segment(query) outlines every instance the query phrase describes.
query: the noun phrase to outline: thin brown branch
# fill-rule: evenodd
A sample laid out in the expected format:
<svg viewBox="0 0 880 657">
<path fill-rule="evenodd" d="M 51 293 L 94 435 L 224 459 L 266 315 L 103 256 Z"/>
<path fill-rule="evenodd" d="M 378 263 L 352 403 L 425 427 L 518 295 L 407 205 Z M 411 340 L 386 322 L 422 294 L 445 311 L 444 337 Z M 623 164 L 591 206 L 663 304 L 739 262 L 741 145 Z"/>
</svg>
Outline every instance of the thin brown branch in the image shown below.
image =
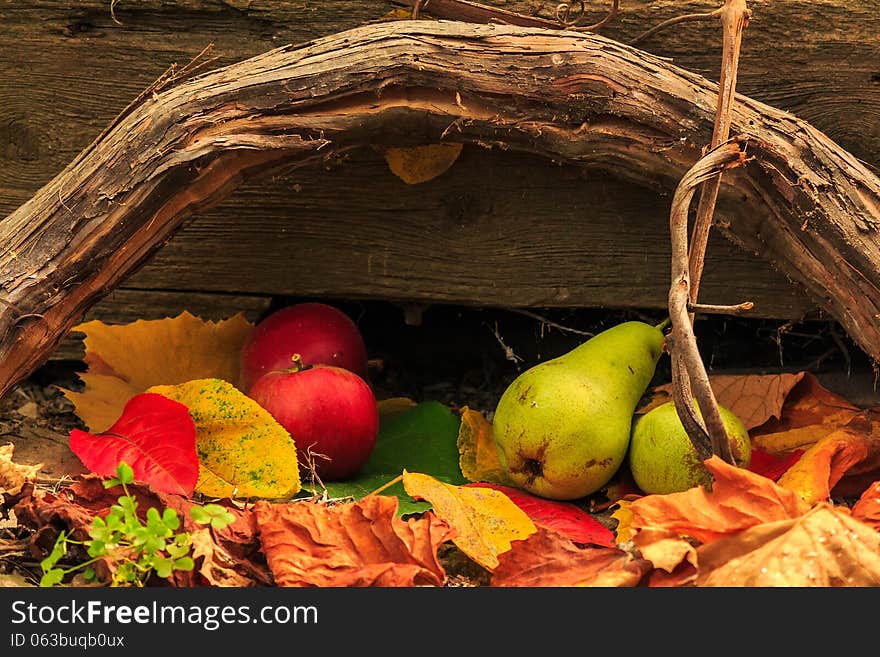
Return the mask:
<svg viewBox="0 0 880 657">
<path fill-rule="evenodd" d="M 637 36 L 629 42 L 629 45 L 634 45 L 667 28 L 682 23 L 687 22 L 707 20 L 716 18 L 721 14 L 722 8 L 706 13 L 695 13 L 678 16 L 666 20 L 654 26 Z"/>
<path fill-rule="evenodd" d="M 743 30 L 747 26 L 750 14 L 745 0 L 727 0 L 720 11 L 723 33 L 722 64 L 721 68 L 716 116 L 710 148 L 714 148 L 729 138 L 733 105 L 735 97 L 738 66 Z M 692 233 L 689 257 L 691 282 L 690 291 L 690 299 L 693 304 L 697 301 L 704 265 L 708 239 L 721 182 L 721 174 L 703 184 Z"/>
<path fill-rule="evenodd" d="M 728 438 L 697 344 L 689 311 L 691 281 L 687 242 L 688 210 L 697 188 L 718 175 L 725 169 L 743 164 L 746 159 L 739 140 L 732 140 L 707 153 L 681 179 L 673 199 L 670 217 L 670 230 L 672 245 L 672 277 L 669 295 L 669 311 L 672 327 L 669 344 L 673 370 L 673 398 L 679 416 L 698 454 L 704 458 L 714 453 L 730 464 L 734 462 Z M 694 398 L 699 407 L 701 415 L 694 409 Z"/>
</svg>

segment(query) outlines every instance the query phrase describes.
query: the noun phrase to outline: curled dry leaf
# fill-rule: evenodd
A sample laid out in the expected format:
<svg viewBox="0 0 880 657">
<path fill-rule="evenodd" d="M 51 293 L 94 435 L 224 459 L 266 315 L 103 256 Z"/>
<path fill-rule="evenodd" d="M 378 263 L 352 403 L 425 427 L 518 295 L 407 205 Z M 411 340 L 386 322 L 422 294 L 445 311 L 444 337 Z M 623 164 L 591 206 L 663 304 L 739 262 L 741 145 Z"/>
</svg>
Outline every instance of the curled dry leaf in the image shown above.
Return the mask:
<svg viewBox="0 0 880 657">
<path fill-rule="evenodd" d="M 880 481 L 876 481 L 866 489 L 854 505 L 851 510 L 853 517 L 873 527 L 880 533 Z"/>
<path fill-rule="evenodd" d="M 799 460 L 778 479 L 778 484 L 797 493 L 807 503 L 811 505 L 831 499 L 831 491 L 840 480 L 857 465 L 876 458 L 880 453 L 880 439 L 873 434 L 873 429 L 869 420 L 860 414 L 847 425 L 832 432 L 808 448 Z"/>
<path fill-rule="evenodd" d="M 716 455 L 704 461 L 714 479 L 711 492 L 701 485 L 682 492 L 663 495 L 648 495 L 627 503 L 627 510 L 631 515 L 629 531 L 634 533 L 645 529 L 670 530 L 704 543 L 709 543 L 723 536 L 737 533 L 750 527 L 768 522 L 798 517 L 809 509 L 809 505 L 794 492 L 780 486 L 767 478 L 726 463 Z"/>
<path fill-rule="evenodd" d="M 452 540 L 459 549 L 477 563 L 491 572 L 497 566 L 499 555 L 509 550 L 512 541 L 522 539 L 535 532 L 536 528 L 529 516 L 500 491 L 489 488 L 449 485 L 425 474 L 404 472 L 403 483 L 407 493 L 416 498 L 430 501 L 434 512 L 456 530 Z"/>
<path fill-rule="evenodd" d="M 545 528 L 540 528 L 524 539 L 514 540 L 509 550 L 499 555 L 499 562 L 491 576 L 490 587 L 635 587 L 651 569 L 651 564 L 644 560 L 635 558 L 625 551 L 617 548 L 595 547 L 580 548 L 561 535 Z"/>
<path fill-rule="evenodd" d="M 25 483 L 34 481 L 42 468 L 43 464 L 26 465 L 18 464 L 13 461 L 14 443 L 10 443 L 0 446 L 0 494 L 4 493 L 13 496 L 19 495 Z"/>
<path fill-rule="evenodd" d="M 823 388 L 814 375 L 806 373 L 798 384 L 791 391 L 786 400 L 779 418 L 772 418 L 760 426 L 750 431 L 753 446 L 771 454 L 789 454 L 798 449 L 806 449 L 840 428 L 845 426 L 863 411 L 842 397 Z"/>
<path fill-rule="evenodd" d="M 72 330 L 84 333 L 86 372 L 79 375 L 85 385 L 83 392 L 64 390 L 64 394 L 74 405 L 76 413 L 90 431 L 104 431 L 120 416 L 127 400 L 155 385 L 172 385 L 203 378 L 218 378 L 234 384 L 238 379 L 240 350 L 254 326 L 241 313 L 220 322 L 205 321 L 184 311 L 176 317 L 157 320 L 139 320 L 125 325 L 111 325 L 95 320 L 75 326 Z"/>
<path fill-rule="evenodd" d="M 696 585 L 701 586 L 744 587 L 874 587 L 880 585 L 880 533 L 870 526 L 852 517 L 849 511 L 822 502 L 798 518 L 767 523 L 746 530 L 740 534 L 724 538 L 698 548 L 699 570 Z"/>
<path fill-rule="evenodd" d="M 634 546 L 638 548 L 641 555 L 652 564 L 654 568 L 663 570 L 670 574 L 679 569 L 684 563 L 695 567 L 697 561 L 695 548 L 689 541 L 684 539 L 678 532 L 671 530 L 645 528 L 638 532 L 633 539 Z"/>
<path fill-rule="evenodd" d="M 399 178 L 408 184 L 416 184 L 428 181 L 435 178 L 448 170 L 458 158 L 462 150 L 462 144 L 445 142 L 434 144 L 422 145 L 410 147 L 392 147 L 383 149 L 383 154 L 390 170 Z"/>
<path fill-rule="evenodd" d="M 451 537 L 453 531 L 446 523 L 429 512 L 417 519 L 402 520 L 396 516 L 397 497 L 373 495 L 356 502 L 332 505 L 319 504 L 308 501 L 280 504 L 258 501 L 254 507 L 263 548 L 276 585 L 284 587 L 391 587 L 440 586 L 445 583 L 446 574 L 437 556 L 438 547 Z"/>
</svg>

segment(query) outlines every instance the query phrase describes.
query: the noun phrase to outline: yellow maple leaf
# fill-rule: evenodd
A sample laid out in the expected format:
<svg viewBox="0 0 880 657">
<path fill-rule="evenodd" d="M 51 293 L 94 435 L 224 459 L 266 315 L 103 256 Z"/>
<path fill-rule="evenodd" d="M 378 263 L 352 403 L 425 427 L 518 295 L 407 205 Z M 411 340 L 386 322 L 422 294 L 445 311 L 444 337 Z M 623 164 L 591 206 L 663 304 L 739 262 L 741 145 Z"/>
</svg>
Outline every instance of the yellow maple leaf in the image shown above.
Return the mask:
<svg viewBox="0 0 880 657">
<path fill-rule="evenodd" d="M 457 442 L 460 455 L 460 466 L 463 476 L 471 482 L 478 482 L 495 483 L 509 485 L 510 481 L 506 471 L 501 465 L 494 440 L 493 427 L 486 419 L 482 413 L 465 406 L 461 410 L 461 420 Z"/>
<path fill-rule="evenodd" d="M 492 488 L 459 486 L 444 483 L 428 475 L 404 471 L 402 479 L 405 490 L 410 496 L 430 502 L 434 513 L 457 531 L 452 540 L 457 547 L 478 564 L 491 571 L 499 564 L 498 555 L 510 550 L 512 541 L 523 539 L 535 532 L 536 528 L 531 519 L 503 493 Z"/>
<path fill-rule="evenodd" d="M 184 311 L 178 317 L 155 320 L 138 320 L 129 324 L 111 325 L 95 320 L 75 326 L 73 330 L 84 333 L 87 371 L 79 375 L 85 385 L 84 391 L 63 390 L 63 394 L 74 404 L 75 412 L 92 432 L 105 431 L 117 420 L 130 398 L 154 385 L 172 385 L 203 378 L 218 378 L 234 384 L 238 383 L 240 350 L 254 326 L 241 313 L 220 322 L 205 321 Z"/>
<path fill-rule="evenodd" d="M 383 150 L 383 154 L 390 170 L 398 177 L 408 184 L 418 184 L 435 178 L 448 170 L 457 159 L 462 149 L 462 143 L 438 143 L 411 147 L 390 147 Z"/>
<path fill-rule="evenodd" d="M 166 386 L 153 386 L 146 391 L 156 393 L 186 405 L 196 426 L 196 446 L 199 462 L 199 477 L 195 490 L 211 497 L 225 497 L 279 499 L 293 497 L 301 488 L 295 443 L 289 433 L 260 405 L 226 381 L 210 378 L 190 381 L 182 384 Z"/>
</svg>

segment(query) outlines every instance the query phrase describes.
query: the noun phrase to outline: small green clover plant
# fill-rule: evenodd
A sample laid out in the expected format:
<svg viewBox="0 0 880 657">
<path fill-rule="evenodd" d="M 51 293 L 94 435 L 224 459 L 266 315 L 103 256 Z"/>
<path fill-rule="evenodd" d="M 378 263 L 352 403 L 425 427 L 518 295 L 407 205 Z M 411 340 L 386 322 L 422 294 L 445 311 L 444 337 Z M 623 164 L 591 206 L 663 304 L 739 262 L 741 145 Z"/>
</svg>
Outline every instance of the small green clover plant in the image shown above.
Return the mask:
<svg viewBox="0 0 880 657">
<path fill-rule="evenodd" d="M 167 508 L 160 513 L 156 507 L 150 507 L 145 514 L 146 523 L 142 522 L 137 514 L 138 502 L 129 493 L 127 485 L 134 482 L 133 468 L 121 462 L 116 469 L 116 478 L 103 481 L 106 488 L 122 485 L 123 493 L 105 517 L 95 517 L 89 530 L 90 540 L 74 541 L 63 529 L 58 537 L 52 551 L 41 563 L 43 575 L 40 581 L 40 587 L 50 587 L 61 583 L 68 574 L 81 570 L 86 582 L 97 582 L 97 573 L 91 565 L 101 559 L 107 559 L 114 564 L 110 586 L 144 586 L 152 573 L 166 579 L 176 570 L 193 570 L 194 562 L 190 554 L 192 546 L 189 532 L 179 532 L 180 520 L 175 510 Z M 219 530 L 234 522 L 235 516 L 219 504 L 209 504 L 202 506 L 192 506 L 190 516 L 194 522 Z M 56 566 L 72 544 L 84 545 L 90 559 L 65 569 Z"/>
</svg>

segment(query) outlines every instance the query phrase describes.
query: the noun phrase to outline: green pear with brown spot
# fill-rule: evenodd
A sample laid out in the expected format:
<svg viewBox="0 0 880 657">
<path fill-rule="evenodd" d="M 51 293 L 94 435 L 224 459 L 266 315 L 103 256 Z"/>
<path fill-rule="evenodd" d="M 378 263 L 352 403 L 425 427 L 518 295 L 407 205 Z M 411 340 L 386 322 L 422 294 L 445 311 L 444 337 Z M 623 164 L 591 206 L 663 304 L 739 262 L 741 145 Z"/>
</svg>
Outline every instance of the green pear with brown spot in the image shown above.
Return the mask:
<svg viewBox="0 0 880 657">
<path fill-rule="evenodd" d="M 680 492 L 698 486 L 708 486 L 711 482 L 711 476 L 707 468 L 699 458 L 696 450 L 682 423 L 673 401 L 668 401 L 640 416 L 634 421 L 627 460 L 630 471 L 637 486 L 646 494 L 666 494 Z M 749 434 L 740 418 L 728 408 L 718 405 L 718 409 L 729 440 L 734 462 L 738 467 L 747 468 L 750 463 L 752 448 Z M 702 417 L 695 399 L 695 411 Z"/>
<path fill-rule="evenodd" d="M 654 375 L 664 345 L 663 324 L 653 326 L 638 320 L 618 324 L 596 335 L 566 354 L 534 366 L 516 377 L 500 398 L 493 417 L 493 434 L 500 462 L 514 485 L 541 497 L 559 500 L 578 499 L 599 491 L 615 474 L 625 459 L 630 439 L 634 410 Z"/>
</svg>

